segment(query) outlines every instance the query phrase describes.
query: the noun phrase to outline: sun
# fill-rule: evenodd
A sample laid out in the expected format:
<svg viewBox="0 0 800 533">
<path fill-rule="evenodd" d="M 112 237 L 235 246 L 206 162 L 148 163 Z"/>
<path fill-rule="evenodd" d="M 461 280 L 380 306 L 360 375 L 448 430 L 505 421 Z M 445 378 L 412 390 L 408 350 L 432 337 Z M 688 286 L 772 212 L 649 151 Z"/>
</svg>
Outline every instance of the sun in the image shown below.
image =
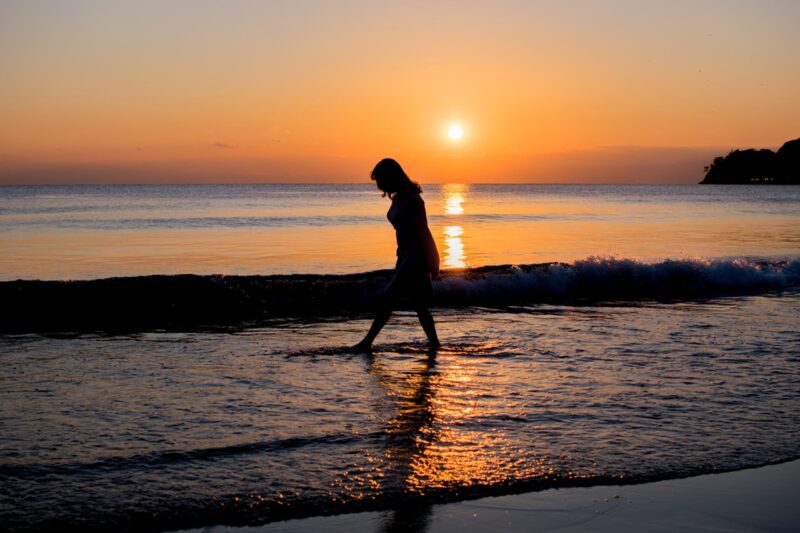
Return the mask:
<svg viewBox="0 0 800 533">
<path fill-rule="evenodd" d="M 454 140 L 458 140 L 463 137 L 464 131 L 462 127 L 458 124 L 452 124 L 448 130 L 448 134 L 450 138 Z"/>
</svg>

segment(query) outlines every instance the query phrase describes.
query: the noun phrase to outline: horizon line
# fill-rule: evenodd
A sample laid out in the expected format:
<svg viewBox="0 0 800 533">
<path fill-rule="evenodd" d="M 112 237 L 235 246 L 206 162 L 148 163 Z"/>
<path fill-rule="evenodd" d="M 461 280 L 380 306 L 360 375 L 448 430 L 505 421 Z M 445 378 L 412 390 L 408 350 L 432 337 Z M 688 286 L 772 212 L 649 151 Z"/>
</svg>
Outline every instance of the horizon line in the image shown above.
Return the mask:
<svg viewBox="0 0 800 533">
<path fill-rule="evenodd" d="M 0 187 L 47 186 L 169 186 L 218 186 L 241 185 L 278 185 L 317 186 L 324 185 L 328 186 L 343 185 L 370 185 L 369 182 L 357 181 L 326 182 L 306 181 L 245 182 L 240 182 L 112 182 L 108 183 L 98 182 L 90 182 L 60 183 L 56 182 L 40 183 L 0 183 Z M 611 181 L 605 182 L 584 182 L 572 181 L 566 182 L 544 181 L 501 181 L 497 182 L 479 181 L 432 181 L 428 182 L 419 182 L 423 185 L 545 185 L 627 185 L 631 186 L 646 185 L 693 185 L 700 184 L 700 182 L 615 182 Z"/>
</svg>

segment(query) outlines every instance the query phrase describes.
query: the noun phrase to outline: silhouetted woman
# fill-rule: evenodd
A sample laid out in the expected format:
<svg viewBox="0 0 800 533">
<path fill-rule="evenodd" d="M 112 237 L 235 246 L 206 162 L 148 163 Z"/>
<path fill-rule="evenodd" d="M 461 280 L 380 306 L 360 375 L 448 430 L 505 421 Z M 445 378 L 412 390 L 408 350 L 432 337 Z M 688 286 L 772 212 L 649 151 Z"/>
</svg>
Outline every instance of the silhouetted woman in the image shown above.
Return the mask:
<svg viewBox="0 0 800 533">
<path fill-rule="evenodd" d="M 428 308 L 432 299 L 432 281 L 439 273 L 439 254 L 428 226 L 424 202 L 420 195 L 422 189 L 418 183 L 411 181 L 397 161 L 388 158 L 380 161 L 372 171 L 371 178 L 382 192 L 391 199 L 391 205 L 387 213 L 387 217 L 395 229 L 397 242 L 397 261 L 394 276 L 385 289 L 383 300 L 375 318 L 368 332 L 362 341 L 356 345 L 356 349 L 369 350 L 374 340 L 388 320 L 399 298 L 404 297 L 410 299 L 413 304 L 431 347 L 435 348 L 440 346 L 433 319 Z"/>
</svg>

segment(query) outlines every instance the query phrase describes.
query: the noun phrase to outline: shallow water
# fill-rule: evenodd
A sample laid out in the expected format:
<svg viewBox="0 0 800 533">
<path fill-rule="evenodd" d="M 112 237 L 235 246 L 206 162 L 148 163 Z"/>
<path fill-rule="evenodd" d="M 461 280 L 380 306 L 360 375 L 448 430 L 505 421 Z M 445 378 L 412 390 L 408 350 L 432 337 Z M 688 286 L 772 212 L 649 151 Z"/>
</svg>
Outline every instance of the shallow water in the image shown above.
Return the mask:
<svg viewBox="0 0 800 533">
<path fill-rule="evenodd" d="M 467 308 L 437 311 L 444 348 L 432 358 L 426 351 L 420 328 L 411 314 L 399 313 L 383 333 L 372 356 L 350 353 L 341 347 L 356 342 L 369 323 L 363 318 L 319 322 L 283 321 L 228 333 L 143 333 L 125 336 L 80 336 L 76 338 L 9 336 L 0 338 L 0 515 L 5 528 L 175 528 L 220 523 L 257 523 L 282 517 L 386 507 L 408 497 L 422 508 L 434 501 L 573 484 L 657 479 L 731 469 L 800 457 L 800 293 L 792 289 L 779 293 L 688 302 L 579 306 L 537 305 L 499 309 Z"/>
</svg>

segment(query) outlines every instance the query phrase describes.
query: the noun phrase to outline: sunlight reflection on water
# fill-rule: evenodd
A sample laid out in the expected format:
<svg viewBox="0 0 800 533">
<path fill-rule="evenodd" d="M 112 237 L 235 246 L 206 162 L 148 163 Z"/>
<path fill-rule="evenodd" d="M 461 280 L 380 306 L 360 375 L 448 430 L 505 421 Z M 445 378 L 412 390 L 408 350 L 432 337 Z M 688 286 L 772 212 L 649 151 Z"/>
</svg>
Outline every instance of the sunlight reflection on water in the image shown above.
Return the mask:
<svg viewBox="0 0 800 533">
<path fill-rule="evenodd" d="M 464 227 L 456 224 L 443 226 L 445 248 L 444 253 L 444 267 L 449 268 L 465 268 L 467 265 L 463 242 L 461 237 L 464 233 Z M 442 191 L 444 202 L 444 210 L 446 217 L 463 215 L 465 213 L 464 204 L 468 186 L 461 184 L 448 184 L 442 186 Z"/>
<path fill-rule="evenodd" d="M 460 226 L 446 226 L 444 229 L 445 239 L 444 239 L 446 246 L 445 251 L 444 266 L 447 268 L 462 268 L 466 267 L 466 256 L 464 252 L 464 246 L 461 237 L 464 229 Z"/>
</svg>

